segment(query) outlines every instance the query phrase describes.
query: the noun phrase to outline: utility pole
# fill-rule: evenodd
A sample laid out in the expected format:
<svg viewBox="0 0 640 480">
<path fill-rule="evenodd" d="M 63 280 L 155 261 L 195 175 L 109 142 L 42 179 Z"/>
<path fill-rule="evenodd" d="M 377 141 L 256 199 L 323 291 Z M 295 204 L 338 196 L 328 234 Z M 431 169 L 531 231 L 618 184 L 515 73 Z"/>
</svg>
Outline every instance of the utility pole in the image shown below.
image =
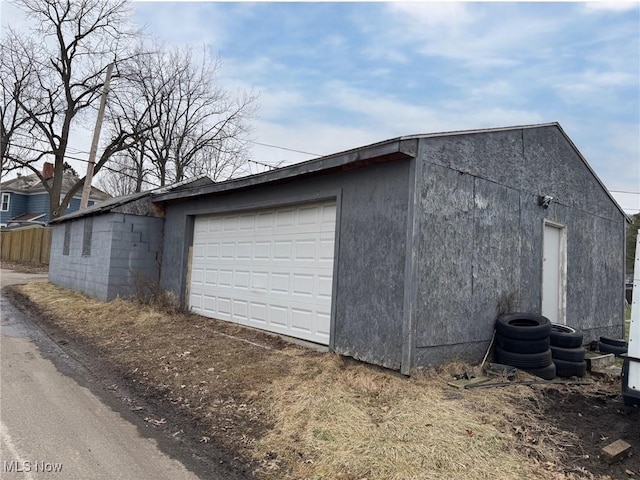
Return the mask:
<svg viewBox="0 0 640 480">
<path fill-rule="evenodd" d="M 110 82 L 112 72 L 114 65 L 112 62 L 107 68 L 106 77 L 105 81 L 94 132 L 87 169 L 87 171 L 84 182 L 80 206 L 80 209 L 87 208 L 90 194 L 94 167 L 103 119 Z"/>
</svg>

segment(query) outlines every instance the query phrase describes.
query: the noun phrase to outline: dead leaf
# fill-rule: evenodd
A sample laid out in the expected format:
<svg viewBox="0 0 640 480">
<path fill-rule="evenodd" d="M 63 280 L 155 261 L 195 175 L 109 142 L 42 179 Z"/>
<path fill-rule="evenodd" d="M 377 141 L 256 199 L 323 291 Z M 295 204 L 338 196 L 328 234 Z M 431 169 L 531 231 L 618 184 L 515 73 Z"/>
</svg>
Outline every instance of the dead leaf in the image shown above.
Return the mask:
<svg viewBox="0 0 640 480">
<path fill-rule="evenodd" d="M 625 473 L 630 476 L 634 476 L 637 474 L 634 471 L 627 469 L 626 468 Z"/>
</svg>

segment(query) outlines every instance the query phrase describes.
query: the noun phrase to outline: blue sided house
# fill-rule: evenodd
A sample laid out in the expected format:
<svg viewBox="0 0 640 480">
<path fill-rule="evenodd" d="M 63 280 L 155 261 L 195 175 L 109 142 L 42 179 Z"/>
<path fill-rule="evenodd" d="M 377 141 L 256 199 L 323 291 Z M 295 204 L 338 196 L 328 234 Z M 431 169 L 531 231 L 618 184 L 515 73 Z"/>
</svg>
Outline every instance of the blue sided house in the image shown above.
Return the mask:
<svg viewBox="0 0 640 480">
<path fill-rule="evenodd" d="M 48 225 L 49 219 L 49 194 L 36 174 L 15 177 L 0 184 L 0 228 L 30 225 Z M 70 173 L 64 173 L 61 196 L 65 195 L 80 178 Z M 90 206 L 98 202 L 111 198 L 108 194 L 92 186 L 88 205 Z M 78 196 L 74 196 L 64 214 L 76 212 L 80 207 L 81 192 L 78 192 Z M 53 176 L 53 165 L 47 162 L 43 168 L 43 176 L 50 181 Z"/>
</svg>

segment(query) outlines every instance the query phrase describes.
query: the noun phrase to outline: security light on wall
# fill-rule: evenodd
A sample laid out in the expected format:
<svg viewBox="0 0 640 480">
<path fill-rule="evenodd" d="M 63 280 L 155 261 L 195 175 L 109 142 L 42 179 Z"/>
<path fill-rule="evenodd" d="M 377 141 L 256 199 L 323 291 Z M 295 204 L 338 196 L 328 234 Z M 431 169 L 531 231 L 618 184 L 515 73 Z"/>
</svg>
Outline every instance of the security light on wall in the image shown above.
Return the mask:
<svg viewBox="0 0 640 480">
<path fill-rule="evenodd" d="M 544 195 L 546 196 L 539 196 L 538 199 L 538 205 L 545 209 L 549 208 L 550 205 L 554 199 L 552 196 Z"/>
</svg>

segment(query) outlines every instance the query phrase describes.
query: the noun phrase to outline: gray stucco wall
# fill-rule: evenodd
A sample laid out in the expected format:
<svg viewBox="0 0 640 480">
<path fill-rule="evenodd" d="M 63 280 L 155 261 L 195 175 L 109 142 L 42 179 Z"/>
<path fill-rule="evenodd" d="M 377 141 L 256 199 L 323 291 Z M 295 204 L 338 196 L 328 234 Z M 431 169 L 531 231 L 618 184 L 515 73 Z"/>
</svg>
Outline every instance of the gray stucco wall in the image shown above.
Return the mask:
<svg viewBox="0 0 640 480">
<path fill-rule="evenodd" d="M 521 311 L 540 312 L 541 306 L 543 220 L 547 219 L 565 225 L 567 238 L 567 323 L 585 334 L 585 342 L 604 334 L 621 337 L 623 326 L 622 293 L 624 218 L 559 130 L 553 127 L 421 139 L 417 160 L 422 177 L 419 212 L 420 231 L 415 344 L 415 365 L 426 365 L 454 359 L 477 361 L 484 355 L 492 334 L 498 303 L 510 294 L 518 295 L 514 308 Z M 538 195 L 551 195 L 556 199 L 547 210 L 537 204 Z"/>
<path fill-rule="evenodd" d="M 153 283 L 158 281 L 163 237 L 163 219 L 117 213 L 109 213 L 101 215 L 79 218 L 55 225 L 53 230 L 49 274 L 49 280 L 56 285 L 76 290 L 103 301 L 109 301 L 117 296 L 128 297 L 135 293 L 136 279 L 140 278 Z M 91 251 L 89 255 L 83 255 L 85 223 L 89 217 L 93 223 L 91 238 Z M 68 255 L 64 255 L 65 230 L 68 224 L 70 229 L 70 238 Z"/>
<path fill-rule="evenodd" d="M 165 232 L 161 273 L 161 285 L 184 298 L 188 249 L 192 239 L 194 215 L 236 211 L 331 198 L 337 198 L 336 276 L 334 282 L 332 348 L 339 353 L 399 370 L 401 360 L 405 257 L 409 175 L 409 160 L 404 160 L 343 172 L 305 178 L 300 177 L 286 183 L 271 185 L 180 201 L 168 202 L 165 207 Z"/>
</svg>

